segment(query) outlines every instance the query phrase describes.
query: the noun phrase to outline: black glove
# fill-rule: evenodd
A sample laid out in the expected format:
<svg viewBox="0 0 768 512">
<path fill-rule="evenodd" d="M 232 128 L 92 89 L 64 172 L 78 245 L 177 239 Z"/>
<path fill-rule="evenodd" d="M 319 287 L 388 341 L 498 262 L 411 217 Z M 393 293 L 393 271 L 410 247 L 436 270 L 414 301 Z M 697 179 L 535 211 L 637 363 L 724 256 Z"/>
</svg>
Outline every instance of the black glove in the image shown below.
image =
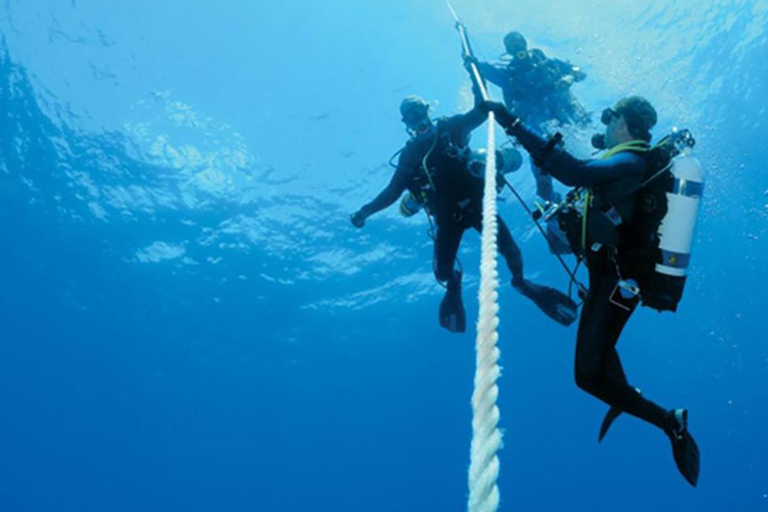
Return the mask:
<svg viewBox="0 0 768 512">
<path fill-rule="evenodd" d="M 490 101 L 486 101 L 479 104 L 477 108 L 484 112 L 484 113 L 493 112 L 499 125 L 506 130 L 510 128 L 518 122 L 519 118 L 510 112 L 502 103 Z"/>
<path fill-rule="evenodd" d="M 474 64 L 478 69 L 479 71 L 479 62 L 477 58 L 473 56 L 464 56 L 464 66 L 466 70 L 470 73 L 472 73 L 472 65 Z"/>
<path fill-rule="evenodd" d="M 578 66 L 574 66 L 572 70 L 572 74 L 575 82 L 580 82 L 586 79 L 587 78 L 587 74 L 581 70 Z"/>
<path fill-rule="evenodd" d="M 575 81 L 575 77 L 571 75 L 566 75 L 559 79 L 559 80 L 556 84 L 556 89 L 563 91 L 568 90 L 572 86 Z"/>
<path fill-rule="evenodd" d="M 363 227 L 365 223 L 366 217 L 362 212 L 363 211 L 358 211 L 356 212 L 350 216 L 350 219 L 353 225 L 357 228 L 361 228 Z"/>
</svg>

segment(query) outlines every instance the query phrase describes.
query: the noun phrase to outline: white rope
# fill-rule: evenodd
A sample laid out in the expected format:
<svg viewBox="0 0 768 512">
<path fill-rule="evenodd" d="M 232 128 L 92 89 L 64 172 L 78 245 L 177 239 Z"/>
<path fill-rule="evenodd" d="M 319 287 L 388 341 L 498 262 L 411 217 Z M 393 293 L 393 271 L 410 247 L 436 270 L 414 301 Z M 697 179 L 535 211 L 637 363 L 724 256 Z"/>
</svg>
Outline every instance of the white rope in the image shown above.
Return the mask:
<svg viewBox="0 0 768 512">
<path fill-rule="evenodd" d="M 469 476 L 469 495 L 468 512 L 495 512 L 498 508 L 500 497 L 497 482 L 499 471 L 499 461 L 496 454 L 501 445 L 501 433 L 498 428 L 499 410 L 496 404 L 498 393 L 497 380 L 500 375 L 499 358 L 501 353 L 497 347 L 499 319 L 497 253 L 497 234 L 498 230 L 497 213 L 496 166 L 494 115 L 491 111 L 488 121 L 488 139 L 483 206 L 483 228 L 481 238 L 481 260 L 479 298 L 480 308 L 477 328 L 476 347 L 476 368 L 472 400 L 473 418 L 473 436 L 471 446 Z"/>
<path fill-rule="evenodd" d="M 495 135 L 495 117 L 493 111 L 488 114 L 488 137 L 483 204 L 483 227 L 481 237 L 481 258 L 479 300 L 479 311 L 476 341 L 476 367 L 472 400 L 473 418 L 472 422 L 473 432 L 470 455 L 468 512 L 497 512 L 500 496 L 497 484 L 499 472 L 499 460 L 496 454 L 501 445 L 501 433 L 498 428 L 500 414 L 497 405 L 498 389 L 496 382 L 500 375 L 499 359 L 501 354 L 497 347 L 499 319 L 497 253 L 498 246 L 497 239 L 498 230 L 497 207 Z M 464 58 L 473 56 L 466 30 L 449 0 L 445 0 L 455 19 L 461 38 Z M 476 64 L 472 62 L 470 68 L 474 84 L 479 88 L 483 100 L 487 101 L 489 96 Z"/>
</svg>

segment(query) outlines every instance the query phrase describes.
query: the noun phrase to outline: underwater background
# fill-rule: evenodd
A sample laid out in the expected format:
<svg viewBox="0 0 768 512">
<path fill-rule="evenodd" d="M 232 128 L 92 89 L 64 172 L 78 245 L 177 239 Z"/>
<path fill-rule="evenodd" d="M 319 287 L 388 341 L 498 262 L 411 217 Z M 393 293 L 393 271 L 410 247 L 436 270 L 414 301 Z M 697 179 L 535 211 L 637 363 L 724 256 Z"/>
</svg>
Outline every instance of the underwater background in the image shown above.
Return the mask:
<svg viewBox="0 0 768 512">
<path fill-rule="evenodd" d="M 442 290 L 433 280 L 426 217 L 402 218 L 394 207 L 370 220 L 361 232 L 351 226 L 348 216 L 385 186 L 393 172 L 386 161 L 407 139 L 396 107 L 407 94 L 421 94 L 439 116 L 465 111 L 472 101 L 452 17 L 442 0 L 211 1 L 195 0 L 1 0 L 0 7 L 0 511 L 455 511 L 466 510 L 475 332 L 455 336 L 439 327 L 436 314 Z M 606 406 L 575 388 L 572 365 L 576 330 L 552 323 L 510 287 L 505 268 L 501 273 L 501 427 L 505 430 L 499 483 L 504 511 L 768 510 L 768 344 L 765 331 L 768 273 L 768 1 L 455 0 L 480 57 L 496 61 L 505 32 L 519 29 L 534 47 L 583 67 L 589 78 L 573 90 L 592 113 L 631 93 L 646 95 L 659 110 L 658 138 L 675 125 L 691 129 L 708 176 L 689 282 L 677 315 L 637 310 L 618 346 L 631 382 L 665 407 L 686 407 L 703 457 L 699 488 L 692 489 L 677 472 L 667 438 L 639 420 L 622 416 L 600 446 L 596 437 Z M 499 208 L 523 250 L 528 275 L 564 289 L 568 280 L 520 206 L 505 194 Z M 468 232 L 460 255 L 469 280 L 464 294 L 471 325 L 476 319 L 479 236 Z M 529 203 L 534 201 L 534 184 L 527 165 L 512 178 Z M 568 147 L 587 157 L 590 131 L 567 134 Z M 484 127 L 473 138 L 475 148 L 484 145 Z"/>
</svg>

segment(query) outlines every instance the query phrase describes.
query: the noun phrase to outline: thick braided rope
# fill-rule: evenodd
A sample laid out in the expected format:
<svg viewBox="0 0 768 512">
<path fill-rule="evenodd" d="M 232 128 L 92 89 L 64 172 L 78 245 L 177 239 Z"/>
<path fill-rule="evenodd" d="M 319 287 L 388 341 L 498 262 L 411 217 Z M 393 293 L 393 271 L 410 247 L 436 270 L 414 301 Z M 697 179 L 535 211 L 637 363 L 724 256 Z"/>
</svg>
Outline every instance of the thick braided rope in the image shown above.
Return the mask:
<svg viewBox="0 0 768 512">
<path fill-rule="evenodd" d="M 479 293 L 480 308 L 476 341 L 476 368 L 472 400 L 473 418 L 473 435 L 471 446 L 469 476 L 469 495 L 468 512 L 496 512 L 500 498 L 497 482 L 499 471 L 499 461 L 496 454 L 501 444 L 501 434 L 498 428 L 499 410 L 496 404 L 498 393 L 497 380 L 500 374 L 499 360 L 500 352 L 497 347 L 499 319 L 497 253 L 497 205 L 494 116 L 491 111 L 488 121 L 489 128 L 483 206 L 483 228 L 481 238 L 481 273 Z"/>
</svg>

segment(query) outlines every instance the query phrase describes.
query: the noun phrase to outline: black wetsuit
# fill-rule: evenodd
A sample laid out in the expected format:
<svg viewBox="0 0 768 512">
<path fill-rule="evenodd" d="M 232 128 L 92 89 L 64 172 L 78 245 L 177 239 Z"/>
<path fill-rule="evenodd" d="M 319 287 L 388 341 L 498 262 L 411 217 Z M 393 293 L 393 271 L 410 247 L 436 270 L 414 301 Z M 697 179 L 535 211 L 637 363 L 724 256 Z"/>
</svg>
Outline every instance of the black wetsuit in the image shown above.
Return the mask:
<svg viewBox="0 0 768 512">
<path fill-rule="evenodd" d="M 625 266 L 621 256 L 621 240 L 617 248 L 602 245 L 596 252 L 588 235 L 586 260 L 589 272 L 589 290 L 584 303 L 578 330 L 575 367 L 575 378 L 579 387 L 616 409 L 626 412 L 668 431 L 672 420 L 668 411 L 646 399 L 627 380 L 615 347 L 623 329 L 638 303 L 638 298 L 620 301 L 615 300 L 621 271 Z M 617 207 L 624 226 L 631 226 L 634 198 L 626 193 L 635 189 L 647 175 L 648 165 L 644 157 L 635 152 L 625 151 L 603 160 L 579 160 L 562 149 L 556 149 L 544 162 L 543 170 L 568 186 L 591 187 L 596 196 L 606 204 L 612 196 L 618 199 Z M 548 142 L 523 124 L 519 123 L 509 130 L 531 155 L 540 155 Z M 624 303 L 624 307 L 618 306 L 616 302 Z M 621 238 L 621 224 L 618 233 Z"/>
<path fill-rule="evenodd" d="M 569 63 L 556 59 L 547 58 L 541 50 L 530 50 L 528 58 L 521 62 L 514 60 L 506 65 L 495 65 L 488 63 L 479 63 L 479 71 L 484 78 L 501 88 L 505 104 L 510 111 L 523 118 L 542 135 L 550 135 L 551 127 L 546 126 L 554 120 L 564 125 L 589 122 L 589 115 L 570 90 L 570 85 L 585 79 L 587 75 Z M 556 200 L 551 178 L 532 164 L 531 168 L 537 187 L 537 194 L 545 200 Z"/>
<path fill-rule="evenodd" d="M 437 227 L 434 248 L 434 272 L 437 279 L 443 283 L 453 278 L 456 257 L 464 231 L 470 228 L 482 230 L 482 202 L 484 182 L 468 170 L 468 161 L 470 132 L 487 120 L 487 116 L 476 108 L 466 113 L 436 120 L 434 129 L 429 133 L 417 136 L 409 141 L 402 152 L 395 172 L 388 186 L 373 200 L 360 210 L 365 218 L 388 207 L 398 200 L 405 190 L 409 190 L 414 196 L 424 200 L 429 213 L 434 216 Z M 522 255 L 507 226 L 499 216 L 498 221 L 498 246 L 514 278 L 522 278 Z"/>
</svg>

